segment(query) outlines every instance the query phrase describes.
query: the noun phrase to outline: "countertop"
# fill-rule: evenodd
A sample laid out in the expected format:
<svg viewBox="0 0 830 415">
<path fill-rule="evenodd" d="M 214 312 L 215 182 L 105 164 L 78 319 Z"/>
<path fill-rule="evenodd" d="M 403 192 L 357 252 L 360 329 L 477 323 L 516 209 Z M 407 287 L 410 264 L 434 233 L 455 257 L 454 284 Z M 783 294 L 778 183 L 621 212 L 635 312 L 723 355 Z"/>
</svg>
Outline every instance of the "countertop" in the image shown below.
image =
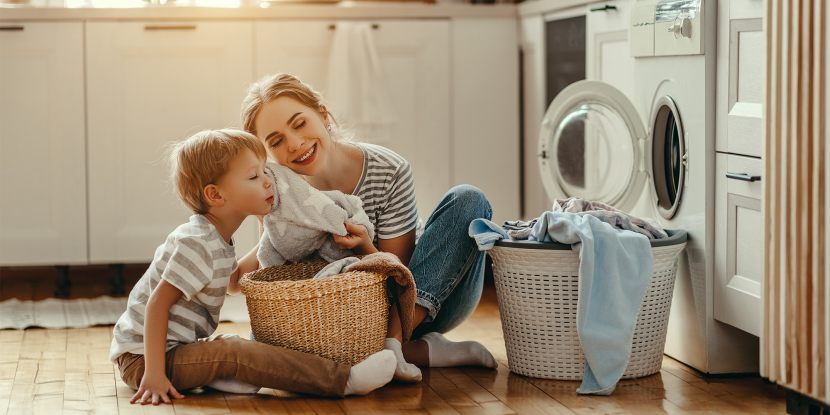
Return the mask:
<svg viewBox="0 0 830 415">
<path fill-rule="evenodd" d="M 503 18 L 518 17 L 517 6 L 513 4 L 429 4 L 413 2 L 359 2 L 349 1 L 327 4 L 313 3 L 270 3 L 266 6 L 248 5 L 243 1 L 240 7 L 213 7 L 170 5 L 144 5 L 140 0 L 132 2 L 140 7 L 65 7 L 61 0 L 56 6 L 47 0 L 38 5 L 0 5 L 0 21 L 34 21 L 85 20 L 192 20 L 291 19 L 370 19 L 419 18 Z M 83 0 L 77 2 L 83 4 Z"/>
</svg>

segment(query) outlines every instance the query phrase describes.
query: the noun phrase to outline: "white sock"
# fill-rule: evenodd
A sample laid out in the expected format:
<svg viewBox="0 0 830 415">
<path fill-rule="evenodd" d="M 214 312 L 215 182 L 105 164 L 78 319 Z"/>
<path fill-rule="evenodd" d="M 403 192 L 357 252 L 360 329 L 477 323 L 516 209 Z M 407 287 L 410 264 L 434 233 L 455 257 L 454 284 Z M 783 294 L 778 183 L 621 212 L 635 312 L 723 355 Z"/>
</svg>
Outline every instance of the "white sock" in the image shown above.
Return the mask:
<svg viewBox="0 0 830 415">
<path fill-rule="evenodd" d="M 239 394 L 256 394 L 261 388 L 238 380 L 234 377 L 227 377 L 225 378 L 219 378 L 215 379 L 205 386 L 224 392 Z"/>
<path fill-rule="evenodd" d="M 396 363 L 395 355 L 390 351 L 384 350 L 374 354 L 351 368 L 345 389 L 344 395 L 364 395 L 388 383 L 392 380 L 395 371 Z"/>
<path fill-rule="evenodd" d="M 428 344 L 429 348 L 429 367 L 481 366 L 491 368 L 498 368 L 498 363 L 489 351 L 479 342 L 473 341 L 453 342 L 445 338 L 442 334 L 435 332 L 430 332 L 419 338 Z"/>
<path fill-rule="evenodd" d="M 402 353 L 402 344 L 395 338 L 386 338 L 385 349 L 394 352 L 397 363 L 396 369 L 394 375 L 394 379 L 402 382 L 413 383 L 421 381 L 422 375 L 421 370 L 415 365 L 406 362 Z"/>
</svg>

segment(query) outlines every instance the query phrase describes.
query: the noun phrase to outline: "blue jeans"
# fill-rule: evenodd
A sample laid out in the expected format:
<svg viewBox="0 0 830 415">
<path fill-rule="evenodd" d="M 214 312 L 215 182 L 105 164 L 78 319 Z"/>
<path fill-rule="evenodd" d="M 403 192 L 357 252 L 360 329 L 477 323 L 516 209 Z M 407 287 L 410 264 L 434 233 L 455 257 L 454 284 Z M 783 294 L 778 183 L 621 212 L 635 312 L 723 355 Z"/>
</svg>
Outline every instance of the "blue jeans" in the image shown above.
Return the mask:
<svg viewBox="0 0 830 415">
<path fill-rule="evenodd" d="M 492 216 L 492 210 L 489 202 L 481 190 L 471 185 L 460 185 L 449 190 L 444 196 L 427 221 L 423 234 L 420 238 L 409 264 L 409 268 L 416 282 L 417 294 L 416 304 L 425 307 L 428 311 L 427 317 L 414 329 L 412 338 L 416 339 L 429 332 L 446 333 L 459 325 L 470 316 L 478 305 L 483 288 L 485 252 L 479 251 L 477 245 L 468 233 L 469 224 L 475 219 L 482 218 L 490 220 Z"/>
</svg>

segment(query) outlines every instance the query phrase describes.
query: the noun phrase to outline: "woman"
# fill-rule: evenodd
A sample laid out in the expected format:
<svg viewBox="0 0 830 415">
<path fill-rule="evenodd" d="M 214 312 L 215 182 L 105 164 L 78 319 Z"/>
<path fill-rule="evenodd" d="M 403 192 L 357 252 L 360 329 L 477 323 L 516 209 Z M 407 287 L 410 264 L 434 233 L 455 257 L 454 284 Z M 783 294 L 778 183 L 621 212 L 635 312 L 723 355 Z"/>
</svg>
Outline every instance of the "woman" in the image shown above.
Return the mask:
<svg viewBox="0 0 830 415">
<path fill-rule="evenodd" d="M 394 253 L 412 271 L 417 287 L 413 340 L 401 345 L 401 328 L 397 309 L 392 308 L 386 348 L 395 351 L 399 364 L 394 378 L 404 381 L 419 381 L 422 375 L 417 367 L 448 367 L 474 365 L 494 368 L 498 365 L 492 355 L 479 342 L 452 342 L 440 335 L 456 327 L 472 314 L 481 297 L 485 256 L 468 235 L 468 225 L 476 218 L 491 218 L 492 210 L 481 190 L 465 184 L 451 189 L 443 198 L 424 226 L 419 221 L 414 191 L 414 182 L 409 164 L 394 152 L 376 145 L 351 142 L 322 103 L 321 95 L 295 77 L 283 73 L 264 77 L 249 88 L 242 110 L 243 128 L 258 137 L 274 160 L 296 172 L 314 187 L 322 191 L 335 190 L 361 197 L 364 209 L 375 227 L 375 239 L 371 240 L 365 227 L 347 224 L 348 236 L 335 236 L 335 242 L 362 255 L 380 251 Z"/>
</svg>

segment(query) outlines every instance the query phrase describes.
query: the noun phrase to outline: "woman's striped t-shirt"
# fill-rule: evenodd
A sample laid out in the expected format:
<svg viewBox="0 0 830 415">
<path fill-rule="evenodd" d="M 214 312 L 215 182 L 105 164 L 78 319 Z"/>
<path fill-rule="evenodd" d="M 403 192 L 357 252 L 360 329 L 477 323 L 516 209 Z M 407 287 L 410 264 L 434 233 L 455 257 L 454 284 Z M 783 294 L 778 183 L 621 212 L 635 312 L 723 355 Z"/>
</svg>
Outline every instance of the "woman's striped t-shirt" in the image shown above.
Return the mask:
<svg viewBox="0 0 830 415">
<path fill-rule="evenodd" d="M 364 143 L 356 143 L 364 155 L 363 168 L 361 178 L 352 194 L 359 197 L 363 202 L 363 208 L 375 228 L 375 237 L 373 242 L 376 247 L 379 239 L 392 239 L 403 235 L 416 228 L 416 240 L 422 232 L 423 226 L 418 215 L 412 170 L 408 162 L 400 156 L 389 149 L 376 145 Z"/>
</svg>

